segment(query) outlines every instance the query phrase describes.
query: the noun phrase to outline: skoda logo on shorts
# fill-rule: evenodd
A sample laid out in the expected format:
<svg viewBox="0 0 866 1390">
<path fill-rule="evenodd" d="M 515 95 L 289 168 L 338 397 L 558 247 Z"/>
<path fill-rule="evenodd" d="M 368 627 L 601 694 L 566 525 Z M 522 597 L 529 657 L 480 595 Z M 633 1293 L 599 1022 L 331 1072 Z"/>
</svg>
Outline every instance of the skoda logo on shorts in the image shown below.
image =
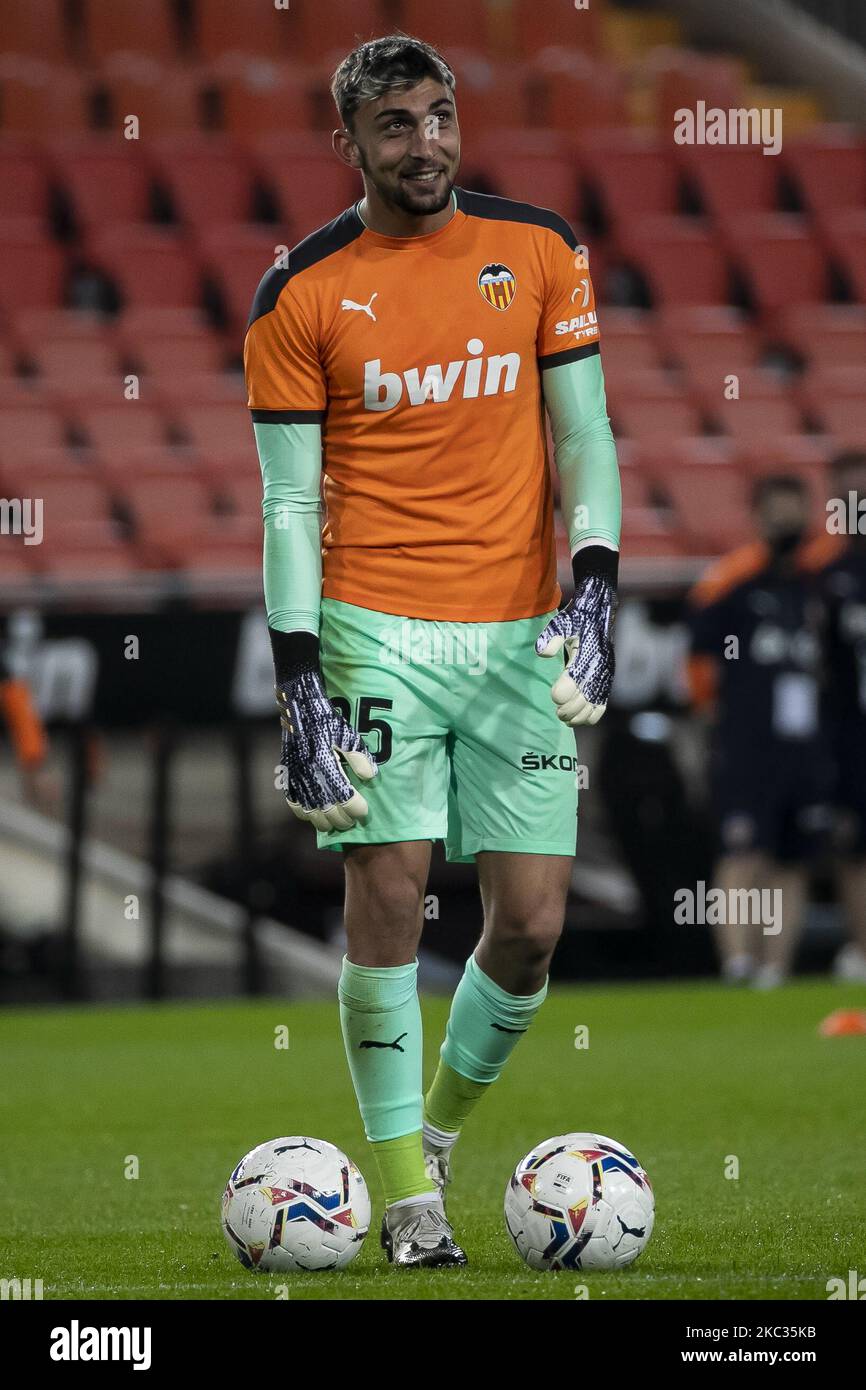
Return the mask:
<svg viewBox="0 0 866 1390">
<path fill-rule="evenodd" d="M 578 759 L 575 755 L 561 754 L 541 754 L 534 752 L 525 752 L 521 758 L 521 766 L 524 771 L 545 770 L 552 769 L 566 771 L 577 771 L 579 767 Z"/>
<path fill-rule="evenodd" d="M 510 306 L 516 293 L 516 276 L 507 266 L 497 263 L 489 263 L 483 267 L 478 276 L 478 288 L 488 303 L 498 310 L 504 311 Z"/>
</svg>

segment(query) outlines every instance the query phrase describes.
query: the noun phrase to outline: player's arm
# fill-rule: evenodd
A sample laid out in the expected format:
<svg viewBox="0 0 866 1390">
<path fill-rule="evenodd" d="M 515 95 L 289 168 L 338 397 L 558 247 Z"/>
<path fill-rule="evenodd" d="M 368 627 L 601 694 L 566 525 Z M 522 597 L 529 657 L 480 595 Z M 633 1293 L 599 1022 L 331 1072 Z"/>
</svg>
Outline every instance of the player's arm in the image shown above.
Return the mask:
<svg viewBox="0 0 866 1390">
<path fill-rule="evenodd" d="M 322 465 L 322 423 L 326 407 L 326 387 L 309 319 L 294 294 L 287 272 L 273 270 L 264 277 L 254 303 L 244 349 L 245 372 L 263 485 L 263 581 L 275 673 L 275 689 L 283 733 L 282 764 L 285 770 L 287 802 L 295 813 L 321 830 L 347 828 L 367 813 L 367 804 L 345 775 L 343 760 L 364 780 L 377 773 L 360 736 L 332 706 L 326 695 L 320 666 L 321 558 L 320 492 Z"/>
<path fill-rule="evenodd" d="M 549 415 L 554 446 L 554 462 L 559 477 L 562 516 L 569 536 L 575 594 L 538 637 L 536 648 L 540 655 L 552 656 L 565 646 L 569 664 L 551 689 L 559 718 L 572 725 L 598 722 L 606 708 L 614 673 L 612 630 L 616 609 L 621 513 L 621 493 L 617 455 L 607 411 L 593 291 L 588 267 L 569 227 L 565 223 L 548 240 L 548 286 L 539 334 L 538 355 L 543 397 Z"/>
</svg>

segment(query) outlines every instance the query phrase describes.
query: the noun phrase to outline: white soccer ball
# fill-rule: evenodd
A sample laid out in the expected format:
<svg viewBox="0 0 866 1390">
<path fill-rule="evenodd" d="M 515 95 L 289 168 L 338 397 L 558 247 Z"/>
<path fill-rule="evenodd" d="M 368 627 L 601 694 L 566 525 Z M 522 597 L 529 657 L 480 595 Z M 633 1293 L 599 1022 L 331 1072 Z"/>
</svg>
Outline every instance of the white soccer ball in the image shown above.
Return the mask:
<svg viewBox="0 0 866 1390">
<path fill-rule="evenodd" d="M 370 1226 L 371 1204 L 365 1179 L 357 1167 L 334 1144 L 305 1136 L 281 1137 L 258 1146 L 241 1159 L 229 1178 L 222 1199 L 222 1227 L 230 1248 L 245 1267 L 258 1272 L 288 1272 L 345 1268 L 359 1252 Z"/>
<path fill-rule="evenodd" d="M 517 1165 L 505 1193 L 505 1218 L 508 1231 L 520 1255 L 535 1270 L 610 1270 L 622 1268 L 635 1260 L 649 1242 L 654 1222 L 654 1199 L 650 1180 L 634 1155 L 614 1140 L 593 1133 L 572 1133 L 551 1138 L 538 1145 Z"/>
</svg>

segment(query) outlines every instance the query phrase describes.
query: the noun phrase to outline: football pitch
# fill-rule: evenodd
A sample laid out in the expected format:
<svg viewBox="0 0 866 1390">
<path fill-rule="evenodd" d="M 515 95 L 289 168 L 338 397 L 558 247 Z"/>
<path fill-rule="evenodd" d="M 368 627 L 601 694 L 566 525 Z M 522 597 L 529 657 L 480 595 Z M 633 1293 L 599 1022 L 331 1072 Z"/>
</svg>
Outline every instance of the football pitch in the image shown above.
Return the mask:
<svg viewBox="0 0 866 1390">
<path fill-rule="evenodd" d="M 44 1299 L 576 1299 L 726 1299 L 827 1299 L 827 1280 L 866 1272 L 866 1037 L 820 1038 L 817 1024 L 835 1008 L 866 1005 L 866 987 L 807 980 L 766 995 L 711 984 L 555 989 L 498 1083 L 478 1106 L 455 1152 L 449 1215 L 471 1262 L 466 1269 L 395 1271 L 378 1246 L 381 1198 L 349 1081 L 335 1001 L 9 1010 L 0 1015 L 0 1131 L 4 1135 L 0 1200 L 0 1277 L 42 1279 Z M 536 1142 L 568 1130 L 592 1130 L 617 1139 L 634 1151 L 655 1184 L 657 1226 L 647 1250 L 634 1266 L 617 1273 L 535 1273 L 521 1263 L 503 1226 L 503 1193 L 512 1167 Z M 328 1139 L 347 1151 L 367 1177 L 373 1200 L 373 1225 L 359 1257 L 343 1272 L 289 1275 L 248 1274 L 230 1253 L 219 1226 L 220 1198 L 227 1176 L 241 1156 L 260 1141 L 294 1133 Z M 432 1074 L 449 1001 L 425 999 L 426 1082 Z"/>
</svg>

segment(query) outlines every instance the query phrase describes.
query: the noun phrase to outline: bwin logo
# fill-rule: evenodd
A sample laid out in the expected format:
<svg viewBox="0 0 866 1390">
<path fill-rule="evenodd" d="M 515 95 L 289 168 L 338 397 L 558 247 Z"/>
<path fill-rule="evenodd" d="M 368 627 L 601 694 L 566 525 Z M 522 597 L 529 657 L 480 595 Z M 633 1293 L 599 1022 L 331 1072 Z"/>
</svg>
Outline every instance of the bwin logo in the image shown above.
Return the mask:
<svg viewBox="0 0 866 1390">
<path fill-rule="evenodd" d="M 412 368 L 401 373 L 382 371 L 381 359 L 373 359 L 364 363 L 364 407 L 374 411 L 387 411 L 396 407 L 402 399 L 405 383 L 409 404 L 415 406 L 448 401 L 456 393 L 467 399 L 513 392 L 516 387 L 521 361 L 519 353 L 495 355 L 485 359 L 478 355 L 483 352 L 484 344 L 479 338 L 467 341 L 467 351 L 472 355 L 471 359 L 448 362 L 443 374 L 442 364 L 427 365 L 422 379 L 419 368 Z M 458 384 L 462 374 L 462 392 Z"/>
</svg>

